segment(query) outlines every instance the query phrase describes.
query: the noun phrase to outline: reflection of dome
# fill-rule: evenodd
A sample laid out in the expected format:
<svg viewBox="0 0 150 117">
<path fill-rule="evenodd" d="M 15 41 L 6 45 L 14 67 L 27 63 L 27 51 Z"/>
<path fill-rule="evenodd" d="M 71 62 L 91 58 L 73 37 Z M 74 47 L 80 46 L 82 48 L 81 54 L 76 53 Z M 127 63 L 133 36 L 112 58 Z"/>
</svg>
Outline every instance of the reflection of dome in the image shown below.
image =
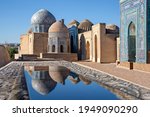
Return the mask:
<svg viewBox="0 0 150 117">
<path fill-rule="evenodd" d="M 65 80 L 69 74 L 70 70 L 65 67 L 61 66 L 49 66 L 49 74 L 52 79 L 57 82 L 60 83 L 64 84 Z"/>
<path fill-rule="evenodd" d="M 57 83 L 52 80 L 52 79 L 38 80 L 32 79 L 32 87 L 39 93 L 43 95 L 45 95 L 52 91 L 56 86 Z"/>
<path fill-rule="evenodd" d="M 77 26 L 81 23 L 77 22 L 79 21 L 73 20 L 68 24 L 68 27 Z"/>
<path fill-rule="evenodd" d="M 54 33 L 52 32 L 63 33 L 69 33 L 68 28 L 64 25 L 64 21 L 63 20 L 61 21 L 57 21 L 53 24 L 51 26 L 49 29 L 49 32 Z"/>
<path fill-rule="evenodd" d="M 33 15 L 31 19 L 31 23 L 32 25 L 35 24 L 45 24 L 49 25 L 53 24 L 56 20 L 54 16 L 47 10 L 46 9 L 42 9 L 40 10 Z"/>
<path fill-rule="evenodd" d="M 8 51 L 4 46 L 0 45 L 0 67 L 4 66 L 5 65 L 9 62 L 10 62 L 10 57 Z"/>
<path fill-rule="evenodd" d="M 90 21 L 86 19 L 87 20 L 82 21 L 78 27 L 81 32 L 86 31 L 88 31 L 92 29 L 92 27 L 93 23 Z"/>
<path fill-rule="evenodd" d="M 32 79 L 41 80 L 45 79 L 50 78 L 48 71 L 33 71 L 32 74 Z"/>
<path fill-rule="evenodd" d="M 91 81 L 86 78 L 83 77 L 85 76 L 79 75 L 79 79 L 85 84 L 87 85 L 91 84 Z"/>
</svg>

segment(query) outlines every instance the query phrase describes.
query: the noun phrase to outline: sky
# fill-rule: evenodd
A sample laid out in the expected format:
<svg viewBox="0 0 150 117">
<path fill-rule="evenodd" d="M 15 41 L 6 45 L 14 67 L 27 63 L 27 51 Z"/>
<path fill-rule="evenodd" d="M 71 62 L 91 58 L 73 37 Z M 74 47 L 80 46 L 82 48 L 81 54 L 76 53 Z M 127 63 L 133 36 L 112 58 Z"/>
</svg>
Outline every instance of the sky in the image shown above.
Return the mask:
<svg viewBox="0 0 150 117">
<path fill-rule="evenodd" d="M 120 26 L 120 15 L 119 0 L 0 0 L 0 43 L 19 43 L 20 41 L 20 36 L 21 34 L 25 34 L 31 26 L 31 18 L 34 13 L 41 9 L 46 9 L 50 11 L 55 17 L 57 20 L 64 19 L 66 26 L 71 20 L 75 19 L 80 22 L 84 20 L 84 19 L 88 19 L 94 24 L 98 23 L 115 24 L 119 26 Z"/>
</svg>

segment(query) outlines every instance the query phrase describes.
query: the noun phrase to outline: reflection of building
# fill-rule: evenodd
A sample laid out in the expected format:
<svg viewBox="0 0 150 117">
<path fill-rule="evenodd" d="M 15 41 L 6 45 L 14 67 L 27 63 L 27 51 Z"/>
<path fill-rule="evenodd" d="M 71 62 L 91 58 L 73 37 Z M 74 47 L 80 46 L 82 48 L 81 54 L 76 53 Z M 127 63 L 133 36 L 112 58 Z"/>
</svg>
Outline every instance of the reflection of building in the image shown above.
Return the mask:
<svg viewBox="0 0 150 117">
<path fill-rule="evenodd" d="M 53 91 L 57 84 L 54 80 L 53 81 L 49 75 L 48 68 L 49 67 L 44 66 L 46 67 L 42 66 L 31 66 L 33 67 L 29 66 L 26 66 L 25 70 L 27 70 L 30 75 L 32 79 L 32 86 L 34 89 L 35 90 L 39 93 L 43 95 L 46 95 L 52 91 Z"/>
<path fill-rule="evenodd" d="M 149 29 L 150 24 L 150 20 L 148 20 L 150 17 L 150 11 L 149 7 L 150 3 L 149 0 L 120 0 L 121 8 L 121 27 L 120 46 L 120 59 L 121 65 L 127 67 L 131 69 L 137 69 L 144 70 L 148 71 L 148 64 L 144 64 L 150 62 L 150 32 L 149 34 L 150 27 Z"/>
<path fill-rule="evenodd" d="M 8 51 L 4 46 L 0 45 L 0 67 L 4 66 L 5 65 L 10 62 L 10 57 Z"/>
<path fill-rule="evenodd" d="M 116 37 L 118 37 L 119 32 L 119 28 L 115 25 L 107 25 L 103 23 L 93 25 L 93 23 L 86 19 L 80 23 L 78 21 L 74 20 L 73 21 L 69 23 L 68 27 L 65 26 L 64 21 L 65 20 L 57 21 L 56 21 L 54 16 L 48 11 L 44 9 L 43 9 L 41 10 L 40 10 L 32 16 L 31 21 L 32 26 L 31 27 L 27 34 L 21 36 L 21 41 L 19 53 L 16 57 L 17 58 L 21 57 L 24 58 L 33 58 L 37 56 L 41 58 L 58 58 L 66 60 L 73 61 L 77 60 L 77 56 L 78 54 L 78 59 L 83 60 L 87 60 L 87 59 L 92 61 L 101 63 L 102 62 L 115 62 L 117 57 L 116 53 Z"/>
</svg>

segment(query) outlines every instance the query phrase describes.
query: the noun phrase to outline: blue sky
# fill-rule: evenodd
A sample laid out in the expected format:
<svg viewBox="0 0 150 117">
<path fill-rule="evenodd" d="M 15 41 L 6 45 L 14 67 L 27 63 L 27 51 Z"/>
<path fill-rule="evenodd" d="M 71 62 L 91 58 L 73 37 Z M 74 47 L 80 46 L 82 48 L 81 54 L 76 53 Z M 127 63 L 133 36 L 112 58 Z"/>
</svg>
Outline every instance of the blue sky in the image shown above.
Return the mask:
<svg viewBox="0 0 150 117">
<path fill-rule="evenodd" d="M 30 20 L 33 14 L 40 9 L 44 8 L 45 9 L 49 10 L 56 18 L 58 20 L 63 19 L 61 18 L 65 19 L 65 23 L 68 24 L 71 20 L 75 19 L 80 22 L 85 19 L 88 19 L 95 24 L 98 23 L 103 23 L 120 25 L 120 15 L 119 0 L 0 0 L 0 43 L 9 42 L 7 43 L 14 42 L 20 42 L 20 38 L 19 40 L 21 34 L 25 34 L 30 27 Z"/>
</svg>

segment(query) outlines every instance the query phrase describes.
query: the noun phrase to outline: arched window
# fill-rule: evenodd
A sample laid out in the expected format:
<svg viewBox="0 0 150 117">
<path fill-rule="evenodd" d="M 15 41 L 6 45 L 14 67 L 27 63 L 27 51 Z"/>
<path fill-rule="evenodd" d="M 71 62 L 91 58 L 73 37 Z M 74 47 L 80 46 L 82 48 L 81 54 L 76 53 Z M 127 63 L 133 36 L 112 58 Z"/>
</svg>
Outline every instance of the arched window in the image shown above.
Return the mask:
<svg viewBox="0 0 150 117">
<path fill-rule="evenodd" d="M 82 34 L 80 38 L 80 58 L 81 60 L 85 60 L 86 58 L 86 43 L 84 35 Z"/>
<path fill-rule="evenodd" d="M 52 45 L 52 52 L 55 52 L 55 45 Z"/>
<path fill-rule="evenodd" d="M 64 52 L 64 50 L 63 45 L 60 45 L 60 52 Z"/>
</svg>

